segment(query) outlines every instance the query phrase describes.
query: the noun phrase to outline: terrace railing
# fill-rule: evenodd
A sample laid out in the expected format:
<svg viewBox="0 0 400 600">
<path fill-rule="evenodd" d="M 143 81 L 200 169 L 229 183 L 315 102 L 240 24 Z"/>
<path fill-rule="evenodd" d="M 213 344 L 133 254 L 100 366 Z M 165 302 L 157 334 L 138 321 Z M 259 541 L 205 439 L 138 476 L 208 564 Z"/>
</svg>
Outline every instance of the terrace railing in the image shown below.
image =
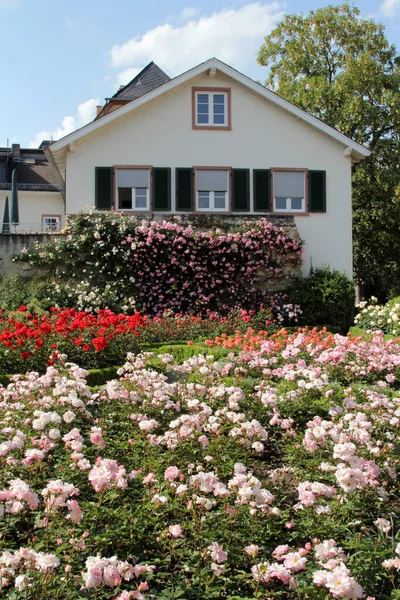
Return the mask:
<svg viewBox="0 0 400 600">
<path fill-rule="evenodd" d="M 10 223 L 0 224 L 0 234 L 7 235 L 19 234 L 24 233 L 58 233 L 61 229 L 61 222 L 48 224 L 40 223 L 22 223 L 16 224 Z"/>
</svg>

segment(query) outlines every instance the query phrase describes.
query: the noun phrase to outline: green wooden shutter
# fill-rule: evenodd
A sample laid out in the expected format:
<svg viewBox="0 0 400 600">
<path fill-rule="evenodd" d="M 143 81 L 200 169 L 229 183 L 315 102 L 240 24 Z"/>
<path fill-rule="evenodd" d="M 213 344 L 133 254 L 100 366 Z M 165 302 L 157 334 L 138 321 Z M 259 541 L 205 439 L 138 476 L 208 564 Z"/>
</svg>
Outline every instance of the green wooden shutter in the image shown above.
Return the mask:
<svg viewBox="0 0 400 600">
<path fill-rule="evenodd" d="M 193 211 L 193 168 L 176 168 L 176 211 Z"/>
<path fill-rule="evenodd" d="M 232 169 L 232 211 L 250 211 L 250 173 L 249 169 Z"/>
<path fill-rule="evenodd" d="M 253 172 L 254 203 L 254 212 L 269 212 L 270 210 L 271 195 L 270 174 L 270 169 L 254 169 Z"/>
<path fill-rule="evenodd" d="M 109 210 L 113 209 L 113 167 L 95 167 L 95 207 L 99 210 Z"/>
<path fill-rule="evenodd" d="M 152 192 L 153 200 L 153 204 L 152 209 L 155 211 L 171 211 L 171 168 L 157 168 L 153 168 Z"/>
<path fill-rule="evenodd" d="M 320 170 L 308 170 L 308 208 L 309 212 L 326 212 L 326 171 Z"/>
</svg>

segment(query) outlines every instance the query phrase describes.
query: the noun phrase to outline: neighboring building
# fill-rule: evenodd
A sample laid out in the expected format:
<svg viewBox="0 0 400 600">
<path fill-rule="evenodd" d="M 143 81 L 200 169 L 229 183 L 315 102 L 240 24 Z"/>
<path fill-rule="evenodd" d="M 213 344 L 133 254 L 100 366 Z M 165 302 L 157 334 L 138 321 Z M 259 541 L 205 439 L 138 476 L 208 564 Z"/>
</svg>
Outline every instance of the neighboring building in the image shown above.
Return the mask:
<svg viewBox="0 0 400 600">
<path fill-rule="evenodd" d="M 43 142 L 39 149 L 21 149 L 19 144 L 13 144 L 11 148 L 0 148 L 0 221 L 3 225 L 4 206 L 6 197 L 9 197 L 9 208 L 11 201 L 11 180 L 13 169 L 17 172 L 19 216 L 19 224 L 10 226 L 10 232 L 26 232 L 59 231 L 62 225 L 65 212 L 64 203 L 60 190 L 62 182 L 57 181 L 57 169 L 52 169 L 44 152 L 44 147 L 50 142 Z"/>
</svg>

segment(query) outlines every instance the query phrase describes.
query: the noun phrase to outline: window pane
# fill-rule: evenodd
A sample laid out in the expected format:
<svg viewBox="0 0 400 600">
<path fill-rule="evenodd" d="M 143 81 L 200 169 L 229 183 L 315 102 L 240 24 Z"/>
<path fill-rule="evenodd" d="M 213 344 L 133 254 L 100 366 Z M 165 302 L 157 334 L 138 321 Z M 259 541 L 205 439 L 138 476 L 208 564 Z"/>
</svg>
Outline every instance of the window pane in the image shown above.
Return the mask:
<svg viewBox="0 0 400 600">
<path fill-rule="evenodd" d="M 303 199 L 301 198 L 291 198 L 291 209 L 294 210 L 302 210 L 303 206 Z"/>
<path fill-rule="evenodd" d="M 135 208 L 141 208 L 146 209 L 146 203 L 147 205 L 146 198 L 138 197 L 137 198 L 136 196 L 135 204 Z"/>
<path fill-rule="evenodd" d="M 147 189 L 145 188 L 136 188 L 135 193 L 135 208 L 139 208 L 146 209 L 147 207 Z"/>
<path fill-rule="evenodd" d="M 208 114 L 198 114 L 198 123 L 203 124 L 208 124 Z"/>
<path fill-rule="evenodd" d="M 217 114 L 224 114 L 225 110 L 225 106 L 223 105 L 215 105 L 213 109 L 214 115 Z"/>
<path fill-rule="evenodd" d="M 121 209 L 131 209 L 132 207 L 132 188 L 118 188 L 118 208 Z"/>
<path fill-rule="evenodd" d="M 214 94 L 213 98 L 214 102 L 214 106 L 216 104 L 224 104 L 225 100 L 225 98 L 224 94 Z"/>
<path fill-rule="evenodd" d="M 225 118 L 224 120 L 224 115 L 215 115 L 214 113 L 214 124 L 224 124 Z"/>
<path fill-rule="evenodd" d="M 286 210 L 286 198 L 275 198 L 276 210 Z"/>
<path fill-rule="evenodd" d="M 209 100 L 209 98 L 208 94 L 203 94 L 199 93 L 197 96 L 197 100 L 199 104 L 200 103 L 208 104 Z"/>
<path fill-rule="evenodd" d="M 199 193 L 198 191 L 198 208 L 201 209 L 208 209 L 209 207 L 209 192 L 204 192 L 200 191 Z"/>
<path fill-rule="evenodd" d="M 226 201 L 225 192 L 215 192 L 214 197 L 214 201 L 215 209 L 223 209 L 223 211 L 226 207 Z"/>
<path fill-rule="evenodd" d="M 44 218 L 44 227 L 46 231 L 57 231 L 58 227 L 58 218 L 54 217 L 52 218 L 47 217 L 49 218 Z"/>
<path fill-rule="evenodd" d="M 208 114 L 209 110 L 209 109 L 208 105 L 204 104 L 199 104 L 198 107 L 198 114 Z"/>
</svg>

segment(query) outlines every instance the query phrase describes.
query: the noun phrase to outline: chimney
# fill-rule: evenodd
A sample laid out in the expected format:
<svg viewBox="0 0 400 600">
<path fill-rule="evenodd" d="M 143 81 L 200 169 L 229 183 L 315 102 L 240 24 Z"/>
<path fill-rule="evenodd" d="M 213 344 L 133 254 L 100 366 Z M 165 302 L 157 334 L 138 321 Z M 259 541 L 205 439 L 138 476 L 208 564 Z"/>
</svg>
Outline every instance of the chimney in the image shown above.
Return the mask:
<svg viewBox="0 0 400 600">
<path fill-rule="evenodd" d="M 20 144 L 12 144 L 12 159 L 20 159 L 21 157 Z"/>
<path fill-rule="evenodd" d="M 96 115 L 97 117 L 100 113 L 103 107 L 104 106 L 98 105 L 96 107 Z"/>
</svg>

